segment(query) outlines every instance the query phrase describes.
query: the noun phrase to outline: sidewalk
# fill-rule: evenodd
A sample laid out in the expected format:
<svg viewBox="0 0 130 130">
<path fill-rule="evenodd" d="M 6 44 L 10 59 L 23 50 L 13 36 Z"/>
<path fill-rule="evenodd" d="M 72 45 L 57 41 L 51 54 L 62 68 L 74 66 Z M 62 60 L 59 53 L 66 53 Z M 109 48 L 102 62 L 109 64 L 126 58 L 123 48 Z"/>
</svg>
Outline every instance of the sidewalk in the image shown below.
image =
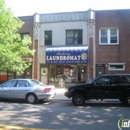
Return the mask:
<svg viewBox="0 0 130 130">
<path fill-rule="evenodd" d="M 55 87 L 56 94 L 55 99 L 58 100 L 72 100 L 70 99 L 65 96 L 64 97 L 64 92 L 65 92 L 67 87 L 74 85 L 76 84 L 72 83 L 68 83 L 64 84 L 66 85 L 66 88 L 63 88 L 59 87 L 59 83 L 51 83 L 48 85 L 54 85 Z"/>
<path fill-rule="evenodd" d="M 65 96 L 64 97 L 64 92 L 67 90 L 64 88 L 56 88 L 55 91 L 56 89 L 56 94 L 55 99 L 58 100 L 72 100 L 70 99 Z"/>
</svg>

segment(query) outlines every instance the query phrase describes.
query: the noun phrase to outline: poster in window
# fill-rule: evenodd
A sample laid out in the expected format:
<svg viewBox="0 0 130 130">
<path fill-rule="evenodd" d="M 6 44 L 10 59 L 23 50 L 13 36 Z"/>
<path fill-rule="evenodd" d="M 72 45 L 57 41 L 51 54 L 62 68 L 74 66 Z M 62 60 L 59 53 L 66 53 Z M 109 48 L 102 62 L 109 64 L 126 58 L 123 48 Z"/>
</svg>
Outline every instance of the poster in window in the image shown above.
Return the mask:
<svg viewBox="0 0 130 130">
<path fill-rule="evenodd" d="M 69 75 L 69 70 L 71 69 L 67 68 L 64 68 L 64 73 L 65 75 Z"/>
</svg>

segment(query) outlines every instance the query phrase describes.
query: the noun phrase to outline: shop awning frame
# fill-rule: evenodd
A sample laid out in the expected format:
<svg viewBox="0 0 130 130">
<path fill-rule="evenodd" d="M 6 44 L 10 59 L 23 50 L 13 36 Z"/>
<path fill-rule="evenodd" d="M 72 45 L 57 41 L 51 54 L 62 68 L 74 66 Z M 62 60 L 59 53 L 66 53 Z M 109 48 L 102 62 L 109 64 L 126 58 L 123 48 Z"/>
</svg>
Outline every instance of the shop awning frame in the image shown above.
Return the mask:
<svg viewBox="0 0 130 130">
<path fill-rule="evenodd" d="M 49 64 L 88 64 L 89 60 L 88 50 L 88 46 L 77 46 L 75 47 L 50 47 L 46 48 L 46 63 Z"/>
</svg>

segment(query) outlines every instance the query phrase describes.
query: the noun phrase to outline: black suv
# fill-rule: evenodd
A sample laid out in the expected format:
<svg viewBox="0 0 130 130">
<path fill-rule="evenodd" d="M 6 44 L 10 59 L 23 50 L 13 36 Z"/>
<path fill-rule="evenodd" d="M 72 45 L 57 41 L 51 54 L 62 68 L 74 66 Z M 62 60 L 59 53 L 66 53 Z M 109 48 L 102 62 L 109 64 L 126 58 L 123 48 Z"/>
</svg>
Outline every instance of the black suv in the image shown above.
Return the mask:
<svg viewBox="0 0 130 130">
<path fill-rule="evenodd" d="M 73 97 L 72 98 L 73 105 L 80 106 L 84 105 L 86 100 L 93 99 L 102 99 L 100 100 L 107 99 L 119 99 L 121 102 L 126 104 L 130 106 L 130 74 L 104 74 L 106 75 L 102 75 L 94 79 L 91 83 L 87 84 L 81 84 L 73 86 L 68 87 L 66 93 L 65 91 L 65 96 L 69 98 Z"/>
</svg>

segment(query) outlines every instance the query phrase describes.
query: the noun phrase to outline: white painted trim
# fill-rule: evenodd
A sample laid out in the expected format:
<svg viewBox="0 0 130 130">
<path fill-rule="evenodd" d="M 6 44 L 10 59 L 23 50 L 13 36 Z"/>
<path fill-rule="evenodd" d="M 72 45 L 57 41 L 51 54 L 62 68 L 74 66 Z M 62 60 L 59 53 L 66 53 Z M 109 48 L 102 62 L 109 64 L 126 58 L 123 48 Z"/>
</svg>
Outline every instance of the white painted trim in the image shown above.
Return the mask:
<svg viewBox="0 0 130 130">
<path fill-rule="evenodd" d="M 113 71 L 124 71 L 125 69 L 125 63 L 108 63 L 108 70 Z M 111 70 L 110 65 L 122 65 L 124 67 L 121 69 L 112 69 Z"/>
<path fill-rule="evenodd" d="M 110 29 L 112 29 L 112 28 L 100 28 L 99 31 L 99 45 L 119 45 L 119 29 L 118 28 L 114 28 L 113 29 L 117 29 L 117 43 L 110 43 Z M 102 29 L 106 29 L 107 31 L 107 36 L 108 40 L 107 43 L 101 43 L 101 31 Z"/>
</svg>

